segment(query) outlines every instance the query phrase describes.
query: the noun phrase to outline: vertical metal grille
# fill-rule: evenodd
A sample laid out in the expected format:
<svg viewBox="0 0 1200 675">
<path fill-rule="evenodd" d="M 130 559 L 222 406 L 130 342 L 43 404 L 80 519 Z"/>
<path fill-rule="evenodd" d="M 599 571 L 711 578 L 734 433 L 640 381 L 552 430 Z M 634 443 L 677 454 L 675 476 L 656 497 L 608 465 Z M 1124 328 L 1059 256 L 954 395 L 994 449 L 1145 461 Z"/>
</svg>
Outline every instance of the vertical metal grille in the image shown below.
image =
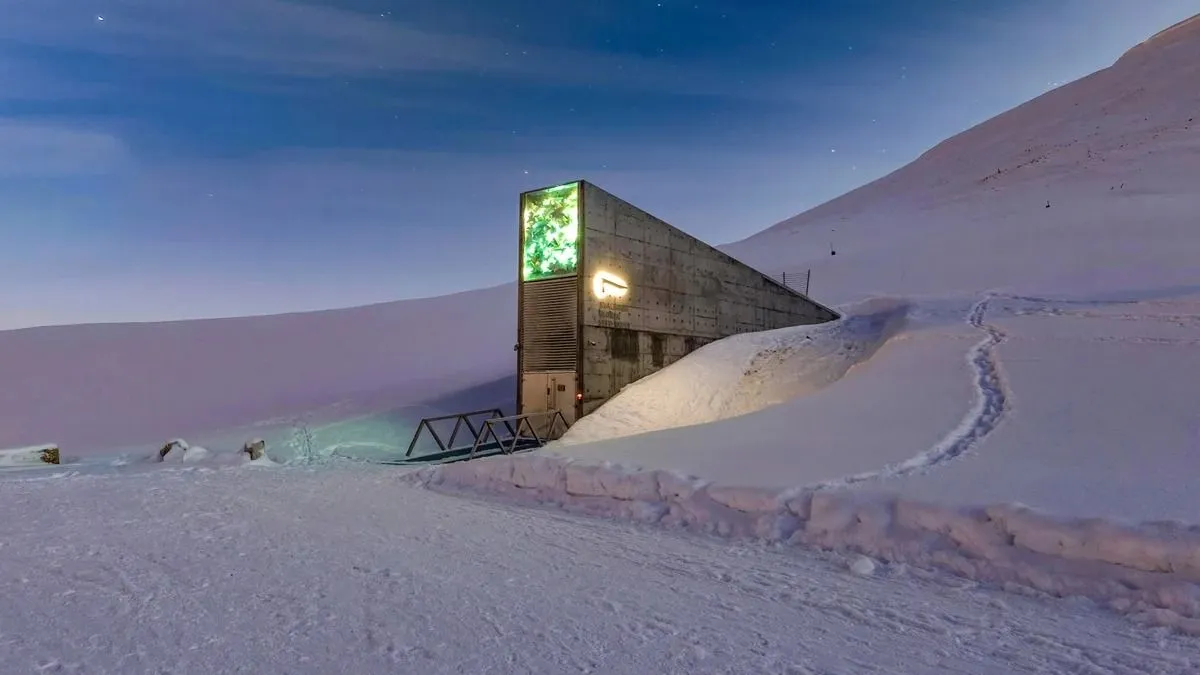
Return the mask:
<svg viewBox="0 0 1200 675">
<path fill-rule="evenodd" d="M 578 276 L 522 283 L 523 307 L 521 344 L 523 371 L 527 373 L 553 371 L 575 371 L 577 367 L 579 334 L 578 317 Z"/>
</svg>

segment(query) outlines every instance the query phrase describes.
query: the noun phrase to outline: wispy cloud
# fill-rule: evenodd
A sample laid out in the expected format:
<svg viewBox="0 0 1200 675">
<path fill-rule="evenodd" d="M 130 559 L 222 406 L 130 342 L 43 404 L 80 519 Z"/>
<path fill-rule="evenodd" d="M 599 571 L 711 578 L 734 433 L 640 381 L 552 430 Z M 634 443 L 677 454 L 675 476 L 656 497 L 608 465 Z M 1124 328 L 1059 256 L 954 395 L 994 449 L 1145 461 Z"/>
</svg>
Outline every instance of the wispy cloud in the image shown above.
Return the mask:
<svg viewBox="0 0 1200 675">
<path fill-rule="evenodd" d="M 103 14 L 95 14 L 74 0 L 0 0 L 0 39 L 39 46 L 66 47 L 113 55 L 156 57 L 166 56 L 193 61 L 196 66 L 229 69 L 248 69 L 258 73 L 324 77 L 403 72 L 486 72 L 559 77 L 569 69 L 575 77 L 582 66 L 593 73 L 652 70 L 666 75 L 666 68 L 644 59 L 606 56 L 577 51 L 533 49 L 486 37 L 448 34 L 388 18 L 336 8 L 283 0 L 238 0 L 234 2 L 196 2 L 192 0 L 126 0 Z"/>
<path fill-rule="evenodd" d="M 238 0 L 234 2 L 198 2 L 194 0 L 126 0 L 101 13 L 74 0 L 0 0 L 0 41 L 31 46 L 71 49 L 106 55 L 175 60 L 189 67 L 239 74 L 318 78 L 378 76 L 430 73 L 507 76 L 550 83 L 588 85 L 706 95 L 776 98 L 791 95 L 771 83 L 747 83 L 735 93 L 715 85 L 711 63 L 704 68 L 680 65 L 668 59 L 521 44 L 484 35 L 455 34 L 385 16 L 290 0 Z"/>
<path fill-rule="evenodd" d="M 25 101 L 53 101 L 86 98 L 102 94 L 106 89 L 96 84 L 72 82 L 57 77 L 31 60 L 15 58 L 0 51 L 0 102 Z"/>
<path fill-rule="evenodd" d="M 124 142 L 116 136 L 103 132 L 52 123 L 0 119 L 0 177 L 51 177 L 108 174 L 128 166 L 131 158 Z"/>
</svg>

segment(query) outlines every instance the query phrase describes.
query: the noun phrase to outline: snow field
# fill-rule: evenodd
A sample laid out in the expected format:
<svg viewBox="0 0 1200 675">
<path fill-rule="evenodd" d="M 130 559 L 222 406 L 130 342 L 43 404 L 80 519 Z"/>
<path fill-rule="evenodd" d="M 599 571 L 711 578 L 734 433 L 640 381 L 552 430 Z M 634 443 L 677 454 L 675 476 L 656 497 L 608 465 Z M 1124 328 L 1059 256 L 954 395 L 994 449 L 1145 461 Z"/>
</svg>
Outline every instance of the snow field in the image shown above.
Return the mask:
<svg viewBox="0 0 1200 675">
<path fill-rule="evenodd" d="M 1200 493 L 1195 488 L 1195 469 L 1200 466 L 1200 411 L 1194 402 L 1200 365 L 1200 294 L 1183 289 L 1131 296 L 1019 297 L 996 295 L 991 301 L 987 320 L 1006 335 L 993 351 L 1008 405 L 1000 424 L 971 452 L 932 471 L 880 477 L 871 487 L 893 491 L 908 497 L 953 504 L 1020 502 L 1063 515 L 1137 521 L 1177 520 L 1195 523 L 1200 512 Z"/>
<path fill-rule="evenodd" d="M 1136 527 L 1095 519 L 1058 518 L 1018 504 L 999 504 L 981 508 L 953 508 L 904 498 L 851 491 L 774 490 L 723 486 L 670 471 L 632 469 L 583 463 L 560 458 L 518 454 L 433 467 L 407 474 L 406 481 L 439 491 L 463 494 L 480 493 L 511 499 L 524 504 L 550 504 L 569 511 L 683 528 L 719 535 L 862 553 L 888 561 L 946 571 L 971 580 L 1009 587 L 1026 587 L 1057 597 L 1085 597 L 1147 624 L 1171 627 L 1200 637 L 1200 527 L 1171 523 L 1151 523 Z"/>
<path fill-rule="evenodd" d="M 840 675 L 881 672 L 911 675 L 1059 675 L 1070 672 L 1175 675 L 1200 669 L 1195 641 L 1164 629 L 1140 627 L 1078 598 L 1064 612 L 1049 612 L 1039 594 L 1028 597 L 899 564 L 865 565 L 858 556 L 738 542 L 559 512 L 453 498 L 399 484 L 395 473 L 351 468 L 253 470 L 173 464 L 153 472 L 54 479 L 9 478 L 0 482 L 0 497 L 8 514 L 0 547 L 8 573 L 0 577 L 0 672 L 93 674 L 263 672 L 324 675 L 332 672 L 689 674 L 693 673 Z"/>
</svg>

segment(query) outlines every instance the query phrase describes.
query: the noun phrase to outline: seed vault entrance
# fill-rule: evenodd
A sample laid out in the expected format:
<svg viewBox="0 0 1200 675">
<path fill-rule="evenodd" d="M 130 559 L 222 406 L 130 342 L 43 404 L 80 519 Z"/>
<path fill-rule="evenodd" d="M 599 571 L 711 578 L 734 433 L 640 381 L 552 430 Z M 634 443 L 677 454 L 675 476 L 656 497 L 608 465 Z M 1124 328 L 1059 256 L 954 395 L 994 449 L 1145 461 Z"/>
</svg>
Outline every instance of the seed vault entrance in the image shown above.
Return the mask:
<svg viewBox="0 0 1200 675">
<path fill-rule="evenodd" d="M 523 193 L 520 199 L 517 414 L 559 411 L 569 425 L 600 406 L 627 385 L 673 363 L 703 345 L 734 334 L 825 322 L 838 318 L 837 313 L 584 180 Z"/>
</svg>

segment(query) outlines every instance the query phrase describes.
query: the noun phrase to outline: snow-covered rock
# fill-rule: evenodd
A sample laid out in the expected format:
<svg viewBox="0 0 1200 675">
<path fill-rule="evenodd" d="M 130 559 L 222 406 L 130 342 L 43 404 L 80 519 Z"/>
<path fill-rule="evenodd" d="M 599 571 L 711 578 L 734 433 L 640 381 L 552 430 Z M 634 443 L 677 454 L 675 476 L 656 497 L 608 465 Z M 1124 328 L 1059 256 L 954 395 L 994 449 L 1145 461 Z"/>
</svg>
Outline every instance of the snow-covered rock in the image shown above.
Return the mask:
<svg viewBox="0 0 1200 675">
<path fill-rule="evenodd" d="M 18 448 L 0 449 L 0 468 L 34 467 L 61 463 L 61 453 L 59 447 L 55 444 L 43 444 Z"/>
<path fill-rule="evenodd" d="M 849 566 L 849 570 L 856 575 L 861 576 L 870 576 L 875 573 L 877 566 L 874 560 L 866 556 L 860 555 L 856 555 L 852 560 Z"/>
</svg>

